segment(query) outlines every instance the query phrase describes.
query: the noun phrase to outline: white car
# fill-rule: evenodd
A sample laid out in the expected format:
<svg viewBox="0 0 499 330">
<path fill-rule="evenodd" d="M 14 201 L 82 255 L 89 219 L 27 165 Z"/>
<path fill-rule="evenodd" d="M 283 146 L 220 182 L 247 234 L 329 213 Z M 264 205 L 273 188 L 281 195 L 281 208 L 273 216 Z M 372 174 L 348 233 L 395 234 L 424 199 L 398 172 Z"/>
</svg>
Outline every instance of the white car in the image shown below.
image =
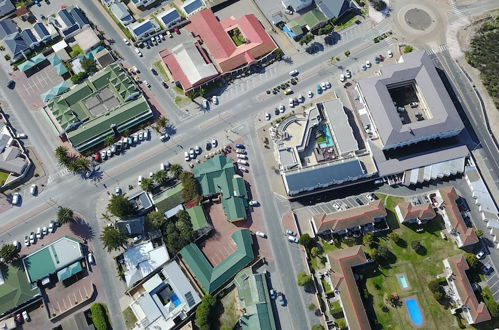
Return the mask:
<svg viewBox="0 0 499 330">
<path fill-rule="evenodd" d="M 92 253 L 88 253 L 87 257 L 88 259 L 89 264 L 93 264 L 94 262 L 93 254 Z"/>
<path fill-rule="evenodd" d="M 190 157 L 188 152 L 187 151 L 183 154 L 185 155 L 185 160 L 188 161 L 190 160 Z"/>
<path fill-rule="evenodd" d="M 216 139 L 212 139 L 211 142 L 211 146 L 212 148 L 216 148 L 218 144 L 218 141 Z"/>
<path fill-rule="evenodd" d="M 236 153 L 241 154 L 246 154 L 247 153 L 246 150 L 242 149 L 236 149 Z"/>
<path fill-rule="evenodd" d="M 169 136 L 167 133 L 162 133 L 160 137 L 161 141 L 165 142 L 165 141 L 169 140 L 170 137 Z"/>
<path fill-rule="evenodd" d="M 238 166 L 238 169 L 243 172 L 248 172 L 247 168 L 243 166 Z"/>
<path fill-rule="evenodd" d="M 201 152 L 201 148 L 199 146 L 195 146 L 195 150 L 196 154 L 200 154 Z"/>
<path fill-rule="evenodd" d="M 217 105 L 218 104 L 218 100 L 217 96 L 213 95 L 215 96 L 212 96 L 212 101 L 214 105 Z"/>
<path fill-rule="evenodd" d="M 34 232 L 31 232 L 29 239 L 30 244 L 35 244 L 36 240 L 36 237 Z"/>
<path fill-rule="evenodd" d="M 294 106 L 294 102 L 293 98 L 289 98 L 289 105 L 292 109 Z"/>
<path fill-rule="evenodd" d="M 237 158 L 240 159 L 247 159 L 247 156 L 242 154 L 237 154 Z"/>
<path fill-rule="evenodd" d="M 122 191 L 120 187 L 117 186 L 115 189 L 115 194 L 117 195 L 121 195 Z"/>
<path fill-rule="evenodd" d="M 49 224 L 48 229 L 50 233 L 53 233 L 55 229 L 56 225 L 52 220 Z"/>
<path fill-rule="evenodd" d="M 140 57 L 144 56 L 143 55 L 141 51 L 137 48 L 133 49 L 135 50 L 136 54 Z"/>
<path fill-rule="evenodd" d="M 48 230 L 46 226 L 44 226 L 42 230 L 43 235 L 47 235 L 48 234 Z"/>
<path fill-rule="evenodd" d="M 12 199 L 12 203 L 13 205 L 17 205 L 19 203 L 20 199 L 20 194 L 16 192 L 15 194 L 14 192 Z"/>
<path fill-rule="evenodd" d="M 191 148 L 189 151 L 189 155 L 191 159 L 194 159 L 196 157 L 196 153 L 195 153 L 194 149 Z"/>
<path fill-rule="evenodd" d="M 344 74 L 340 74 L 340 79 L 339 77 L 340 82 L 344 82 L 346 79 L 345 75 Z"/>
<path fill-rule="evenodd" d="M 246 160 L 238 159 L 237 162 L 238 164 L 247 165 L 248 165 L 248 162 Z"/>
<path fill-rule="evenodd" d="M 254 233 L 257 234 L 255 235 L 262 237 L 262 238 L 266 238 L 266 234 L 262 232 L 258 231 Z"/>
<path fill-rule="evenodd" d="M 29 322 L 30 320 L 30 318 L 26 310 L 25 310 L 23 311 L 22 312 L 22 316 L 24 320 L 25 321 Z"/>
<path fill-rule="evenodd" d="M 130 45 L 130 43 L 128 39 L 124 38 L 123 39 L 123 40 L 126 45 Z"/>
<path fill-rule="evenodd" d="M 288 235 L 288 241 L 294 243 L 298 243 L 299 241 L 299 239 L 298 238 L 294 236 Z"/>
<path fill-rule="evenodd" d="M 313 97 L 313 92 L 312 91 L 308 91 L 308 97 L 311 98 Z"/>
<path fill-rule="evenodd" d="M 204 109 L 208 109 L 209 105 L 208 100 L 204 99 L 203 98 L 202 105 Z"/>
<path fill-rule="evenodd" d="M 476 258 L 480 260 L 480 259 L 484 258 L 485 254 L 486 253 L 482 250 L 480 251 L 476 254 Z"/>
<path fill-rule="evenodd" d="M 298 70 L 295 69 L 289 72 L 290 77 L 291 76 L 299 75 L 298 74 Z"/>
<path fill-rule="evenodd" d="M 42 231 L 40 227 L 37 228 L 36 236 L 39 240 L 40 239 L 44 236 L 42 236 Z"/>
<path fill-rule="evenodd" d="M 250 206 L 255 206 L 259 205 L 259 202 L 255 200 L 251 200 L 249 203 Z"/>
<path fill-rule="evenodd" d="M 143 176 L 139 176 L 137 181 L 139 185 L 140 185 L 143 180 Z"/>
<path fill-rule="evenodd" d="M 326 88 L 329 89 L 331 88 L 331 83 L 328 81 L 326 81 L 325 84 L 326 84 Z"/>
<path fill-rule="evenodd" d="M 387 53 L 388 57 L 391 57 L 389 58 L 393 57 L 393 52 L 389 50 Z"/>
<path fill-rule="evenodd" d="M 18 249 L 20 248 L 20 243 L 16 240 L 14 240 L 13 243 L 12 243 L 15 248 Z"/>
<path fill-rule="evenodd" d="M 365 65 L 363 63 L 361 66 L 361 70 L 364 71 L 367 69 Z"/>
<path fill-rule="evenodd" d="M 144 79 L 143 84 L 149 88 L 151 88 L 151 85 L 145 80 Z"/>
<path fill-rule="evenodd" d="M 166 33 L 169 38 L 173 38 L 173 36 L 170 31 L 166 31 Z"/>
<path fill-rule="evenodd" d="M 143 141 L 144 139 L 144 134 L 142 131 L 138 133 L 138 137 L 139 141 Z"/>
<path fill-rule="evenodd" d="M 285 111 L 285 106 L 283 105 L 279 105 L 279 111 L 280 113 L 284 113 Z"/>
<path fill-rule="evenodd" d="M 352 75 L 351 76 L 351 71 L 347 69 L 345 73 L 346 78 L 350 79 Z"/>
<path fill-rule="evenodd" d="M 29 236 L 25 236 L 25 238 L 24 242 L 25 246 L 30 246 L 30 243 Z"/>
<path fill-rule="evenodd" d="M 152 179 L 153 179 L 154 175 L 154 173 L 152 172 L 149 173 L 149 178 Z"/>
<path fill-rule="evenodd" d="M 270 113 L 266 113 L 265 115 L 265 119 L 268 120 L 272 119 L 271 118 L 271 114 Z"/>
<path fill-rule="evenodd" d="M 290 236 L 296 236 L 297 234 L 291 230 L 287 229 L 286 230 L 286 234 Z"/>
<path fill-rule="evenodd" d="M 322 90 L 325 91 L 326 89 L 326 83 L 325 82 L 321 82 L 321 84 L 320 85 Z"/>
<path fill-rule="evenodd" d="M 100 156 L 102 160 L 108 159 L 107 158 L 107 154 L 105 150 L 101 150 L 103 151 L 100 151 Z"/>
<path fill-rule="evenodd" d="M 33 195 L 35 195 L 37 190 L 37 186 L 36 184 L 32 184 L 30 189 L 30 193 Z"/>
<path fill-rule="evenodd" d="M 365 64 L 367 68 L 370 68 L 371 66 L 371 62 L 368 60 L 366 60 L 366 64 Z"/>
</svg>

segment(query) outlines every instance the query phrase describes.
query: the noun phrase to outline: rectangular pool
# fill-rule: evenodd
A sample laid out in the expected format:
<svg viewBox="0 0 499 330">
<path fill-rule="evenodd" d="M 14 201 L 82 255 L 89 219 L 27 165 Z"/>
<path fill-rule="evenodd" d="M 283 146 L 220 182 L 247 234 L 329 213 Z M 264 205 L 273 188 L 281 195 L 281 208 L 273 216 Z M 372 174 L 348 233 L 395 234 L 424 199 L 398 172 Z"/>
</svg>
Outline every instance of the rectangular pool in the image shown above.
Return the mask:
<svg viewBox="0 0 499 330">
<path fill-rule="evenodd" d="M 321 128 L 326 138 L 326 142 L 323 142 L 319 144 L 320 149 L 321 148 L 325 148 L 330 147 L 334 145 L 330 131 L 328 126 L 324 124 L 324 125 L 321 126 Z"/>
<path fill-rule="evenodd" d="M 409 286 L 406 278 L 405 275 L 399 275 L 397 276 L 399 281 L 399 282 L 402 289 L 407 289 Z"/>
<path fill-rule="evenodd" d="M 177 295 L 175 294 L 173 294 L 170 298 L 171 302 L 173 303 L 175 307 L 179 306 L 181 303 L 181 302 Z"/>
<path fill-rule="evenodd" d="M 407 309 L 411 321 L 415 326 L 419 326 L 423 325 L 424 320 L 422 312 L 416 298 L 409 298 L 411 299 L 406 299 L 404 302 Z"/>
</svg>

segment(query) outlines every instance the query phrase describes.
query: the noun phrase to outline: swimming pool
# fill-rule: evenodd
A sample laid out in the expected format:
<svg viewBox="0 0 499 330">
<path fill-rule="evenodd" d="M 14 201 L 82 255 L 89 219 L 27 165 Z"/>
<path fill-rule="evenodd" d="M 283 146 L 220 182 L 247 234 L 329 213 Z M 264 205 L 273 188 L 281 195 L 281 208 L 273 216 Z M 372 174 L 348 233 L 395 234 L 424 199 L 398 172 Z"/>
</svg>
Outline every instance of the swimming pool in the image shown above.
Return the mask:
<svg viewBox="0 0 499 330">
<path fill-rule="evenodd" d="M 330 131 L 328 126 L 323 124 L 321 128 L 326 138 L 326 142 L 320 143 L 319 146 L 321 148 L 325 148 L 330 147 L 334 145 Z"/>
<path fill-rule="evenodd" d="M 401 287 L 403 288 L 401 289 L 406 289 L 410 286 L 409 285 L 405 276 L 406 275 L 399 275 L 397 276 Z"/>
<path fill-rule="evenodd" d="M 181 302 L 177 295 L 175 294 L 173 294 L 170 298 L 171 302 L 173 303 L 175 307 L 179 306 L 181 303 Z"/>
<path fill-rule="evenodd" d="M 423 317 L 422 312 L 416 298 L 409 298 L 411 299 L 406 299 L 404 302 L 408 311 L 410 319 L 414 325 L 419 326 L 423 325 L 423 321 L 424 321 Z"/>
</svg>

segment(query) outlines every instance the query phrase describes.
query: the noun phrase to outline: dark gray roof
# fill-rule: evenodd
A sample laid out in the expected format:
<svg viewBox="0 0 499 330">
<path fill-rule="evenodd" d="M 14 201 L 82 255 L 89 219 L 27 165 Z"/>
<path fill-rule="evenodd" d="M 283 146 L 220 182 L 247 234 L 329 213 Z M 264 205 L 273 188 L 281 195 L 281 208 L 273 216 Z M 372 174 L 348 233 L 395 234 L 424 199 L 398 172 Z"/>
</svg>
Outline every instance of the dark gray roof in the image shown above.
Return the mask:
<svg viewBox="0 0 499 330">
<path fill-rule="evenodd" d="M 0 17 L 2 17 L 10 13 L 15 10 L 15 7 L 10 0 L 0 0 Z"/>
<path fill-rule="evenodd" d="M 382 75 L 361 80 L 357 83 L 385 148 L 402 143 L 423 139 L 426 137 L 452 131 L 460 132 L 464 126 L 444 85 L 438 74 L 430 57 L 423 51 L 402 55 L 403 62 L 398 64 L 383 66 L 380 70 Z M 418 121 L 403 125 L 396 110 L 391 97 L 386 86 L 407 81 L 415 81 L 418 89 L 425 101 L 426 105 L 433 116 L 422 121 Z"/>
<path fill-rule="evenodd" d="M 16 56 L 20 54 L 24 51 L 29 48 L 19 33 L 10 36 L 5 39 L 5 44 L 13 56 Z"/>
<path fill-rule="evenodd" d="M 352 128 L 350 125 L 347 114 L 346 114 L 344 109 L 343 104 L 340 99 L 334 99 L 327 102 L 323 102 L 322 105 L 324 109 L 325 115 L 327 116 L 333 135 L 337 142 L 337 147 L 342 155 L 343 154 L 358 151 L 359 149 L 358 143 L 353 134 Z"/>
<path fill-rule="evenodd" d="M 30 29 L 26 29 L 21 32 L 21 35 L 23 39 L 28 47 L 31 47 L 37 43 L 38 41 L 34 34 L 33 33 Z"/>
<path fill-rule="evenodd" d="M 341 17 L 345 13 L 352 7 L 350 0 L 314 0 L 317 6 L 328 19 L 337 18 Z"/>
<path fill-rule="evenodd" d="M 365 175 L 362 162 L 357 159 L 347 160 L 347 161 L 330 164 L 321 165 L 284 173 L 283 177 L 288 192 L 291 196 L 294 192 L 305 191 L 310 191 L 349 181 L 355 180 Z"/>
<path fill-rule="evenodd" d="M 77 23 L 75 21 L 73 18 L 67 10 L 68 9 L 61 9 L 60 11 L 59 9 L 58 15 L 68 28 L 69 27 L 73 25 Z"/>
<path fill-rule="evenodd" d="M 66 37 L 79 30 L 81 28 L 76 24 L 73 25 L 63 30 L 62 32 L 64 36 L 65 37 Z"/>
<path fill-rule="evenodd" d="M 81 28 L 82 28 L 90 23 L 89 22 L 84 13 L 78 8 L 75 7 L 70 10 L 71 15 L 76 23 Z"/>
<path fill-rule="evenodd" d="M 146 213 L 153 208 L 153 203 L 147 192 L 141 191 L 140 191 L 136 193 L 128 197 L 128 198 L 134 205 L 136 210 L 139 215 L 142 215 Z"/>
<path fill-rule="evenodd" d="M 124 233 L 125 233 L 130 236 L 140 235 L 144 233 L 144 216 L 136 218 L 125 220 L 121 220 L 116 222 L 115 224 L 118 229 Z"/>
<path fill-rule="evenodd" d="M 49 39 L 51 36 L 49 32 L 43 23 L 39 22 L 37 23 L 35 23 L 33 27 L 36 32 L 37 32 L 38 36 L 41 40 Z"/>
<path fill-rule="evenodd" d="M 17 25 L 11 20 L 9 19 L 5 20 L 0 21 L 0 40 L 2 40 L 6 38 L 8 36 L 17 33 L 18 29 Z"/>
</svg>

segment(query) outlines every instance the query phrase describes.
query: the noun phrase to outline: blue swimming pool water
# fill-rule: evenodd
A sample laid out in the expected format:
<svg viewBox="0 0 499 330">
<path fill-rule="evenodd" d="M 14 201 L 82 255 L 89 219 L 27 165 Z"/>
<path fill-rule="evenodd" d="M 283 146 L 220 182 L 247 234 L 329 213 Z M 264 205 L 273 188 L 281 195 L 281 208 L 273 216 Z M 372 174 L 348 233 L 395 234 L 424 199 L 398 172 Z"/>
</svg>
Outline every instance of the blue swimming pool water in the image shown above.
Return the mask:
<svg viewBox="0 0 499 330">
<path fill-rule="evenodd" d="M 403 275 L 399 275 L 398 277 L 401 287 L 404 289 L 408 288 L 409 285 L 408 285 L 406 277 Z"/>
<path fill-rule="evenodd" d="M 411 320 L 414 324 L 418 326 L 423 324 L 423 316 L 420 308 L 416 299 L 408 299 L 404 301 L 409 314 Z"/>
<path fill-rule="evenodd" d="M 325 148 L 330 147 L 334 145 L 330 131 L 328 126 L 327 125 L 323 125 L 322 127 L 322 131 L 323 131 L 326 138 L 326 142 L 320 143 L 319 146 L 321 148 Z"/>
<path fill-rule="evenodd" d="M 175 294 L 173 294 L 170 298 L 172 303 L 176 306 L 175 307 L 179 306 L 181 303 L 181 302 L 177 295 Z"/>
</svg>

